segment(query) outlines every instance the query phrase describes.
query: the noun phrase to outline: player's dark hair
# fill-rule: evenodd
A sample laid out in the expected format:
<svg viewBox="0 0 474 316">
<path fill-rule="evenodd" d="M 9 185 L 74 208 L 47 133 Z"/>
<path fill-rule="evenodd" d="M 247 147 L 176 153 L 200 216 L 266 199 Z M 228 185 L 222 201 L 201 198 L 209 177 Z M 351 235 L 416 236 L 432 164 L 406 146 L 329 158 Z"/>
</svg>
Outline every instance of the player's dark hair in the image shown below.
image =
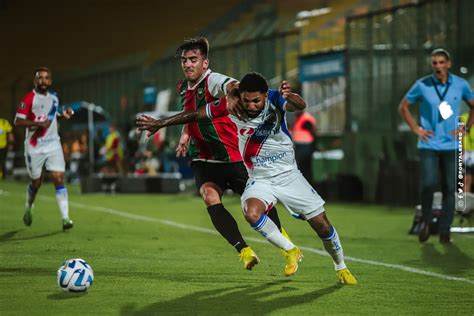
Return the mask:
<svg viewBox="0 0 474 316">
<path fill-rule="evenodd" d="M 39 67 L 35 69 L 34 73 L 34 77 L 36 77 L 38 73 L 44 71 L 44 72 L 48 72 L 48 73 L 51 77 L 51 72 L 49 68 L 45 67 Z"/>
<path fill-rule="evenodd" d="M 182 45 L 177 48 L 176 53 L 176 57 L 180 57 L 182 53 L 182 52 L 192 50 L 198 49 L 205 58 L 208 58 L 209 50 L 209 43 L 206 37 L 195 37 L 193 38 L 185 39 Z"/>
<path fill-rule="evenodd" d="M 260 92 L 264 93 L 268 92 L 268 84 L 264 76 L 259 73 L 255 72 L 250 72 L 252 73 L 247 73 L 241 80 L 239 84 L 239 90 L 241 93 L 244 92 Z"/>
<path fill-rule="evenodd" d="M 438 48 L 434 50 L 433 50 L 431 54 L 431 56 L 443 56 L 449 61 L 451 60 L 450 55 L 448 51 L 442 48 Z"/>
</svg>

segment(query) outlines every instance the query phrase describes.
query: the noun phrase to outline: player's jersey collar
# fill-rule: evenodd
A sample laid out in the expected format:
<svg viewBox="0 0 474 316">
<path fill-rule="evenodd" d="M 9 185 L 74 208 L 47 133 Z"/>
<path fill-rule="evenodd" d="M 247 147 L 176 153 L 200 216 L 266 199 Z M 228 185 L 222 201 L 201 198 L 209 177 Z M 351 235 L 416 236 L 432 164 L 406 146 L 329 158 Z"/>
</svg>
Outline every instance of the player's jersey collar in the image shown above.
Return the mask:
<svg viewBox="0 0 474 316">
<path fill-rule="evenodd" d="M 191 87 L 190 88 L 190 83 L 188 80 L 188 85 L 187 89 L 189 90 L 193 90 L 197 88 L 196 87 L 211 73 L 211 72 L 210 68 L 209 70 L 208 68 L 206 71 L 196 83 L 197 84 L 195 84 Z"/>
</svg>

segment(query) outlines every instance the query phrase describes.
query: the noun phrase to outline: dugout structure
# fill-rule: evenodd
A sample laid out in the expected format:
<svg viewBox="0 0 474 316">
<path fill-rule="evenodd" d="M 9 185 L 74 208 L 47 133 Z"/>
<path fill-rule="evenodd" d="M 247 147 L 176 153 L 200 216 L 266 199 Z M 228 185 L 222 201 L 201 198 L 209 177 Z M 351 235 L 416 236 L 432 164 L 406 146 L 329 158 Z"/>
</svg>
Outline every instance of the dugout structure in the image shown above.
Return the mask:
<svg viewBox="0 0 474 316">
<path fill-rule="evenodd" d="M 417 205 L 419 188 L 419 163 L 415 137 L 398 113 L 398 105 L 412 84 L 419 78 L 431 73 L 430 53 L 434 48 L 443 47 L 452 53 L 452 72 L 465 78 L 474 86 L 474 38 L 470 34 L 474 24 L 471 14 L 474 10 L 474 2 L 467 0 L 435 0 L 406 5 L 347 18 L 346 29 L 347 64 L 346 121 L 343 145 L 345 156 L 343 166 L 344 171 L 360 178 L 364 189 L 364 200 L 397 205 Z M 467 111 L 467 105 L 463 110 Z"/>
</svg>

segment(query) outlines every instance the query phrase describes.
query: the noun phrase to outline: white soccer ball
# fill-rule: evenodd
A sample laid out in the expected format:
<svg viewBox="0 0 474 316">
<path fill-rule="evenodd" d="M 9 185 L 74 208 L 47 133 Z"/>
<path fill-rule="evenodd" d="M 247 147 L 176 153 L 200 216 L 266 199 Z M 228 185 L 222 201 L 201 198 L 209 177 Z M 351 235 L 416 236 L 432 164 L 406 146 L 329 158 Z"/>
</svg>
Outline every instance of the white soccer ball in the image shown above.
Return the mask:
<svg viewBox="0 0 474 316">
<path fill-rule="evenodd" d="M 87 291 L 92 284 L 94 279 L 92 267 L 83 259 L 78 258 L 68 260 L 63 263 L 58 270 L 57 275 L 57 280 L 58 286 L 66 292 L 83 292 Z"/>
</svg>

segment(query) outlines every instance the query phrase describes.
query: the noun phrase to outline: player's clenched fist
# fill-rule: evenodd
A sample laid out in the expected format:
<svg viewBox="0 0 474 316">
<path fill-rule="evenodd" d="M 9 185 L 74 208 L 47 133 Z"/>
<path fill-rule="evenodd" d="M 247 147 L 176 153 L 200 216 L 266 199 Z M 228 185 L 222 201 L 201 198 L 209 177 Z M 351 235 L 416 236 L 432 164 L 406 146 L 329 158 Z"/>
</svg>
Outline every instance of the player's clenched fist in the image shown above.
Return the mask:
<svg viewBox="0 0 474 316">
<path fill-rule="evenodd" d="M 291 86 L 288 81 L 284 80 L 283 80 L 280 85 L 279 89 L 279 93 L 283 96 L 282 97 L 286 99 L 291 92 Z"/>
</svg>

